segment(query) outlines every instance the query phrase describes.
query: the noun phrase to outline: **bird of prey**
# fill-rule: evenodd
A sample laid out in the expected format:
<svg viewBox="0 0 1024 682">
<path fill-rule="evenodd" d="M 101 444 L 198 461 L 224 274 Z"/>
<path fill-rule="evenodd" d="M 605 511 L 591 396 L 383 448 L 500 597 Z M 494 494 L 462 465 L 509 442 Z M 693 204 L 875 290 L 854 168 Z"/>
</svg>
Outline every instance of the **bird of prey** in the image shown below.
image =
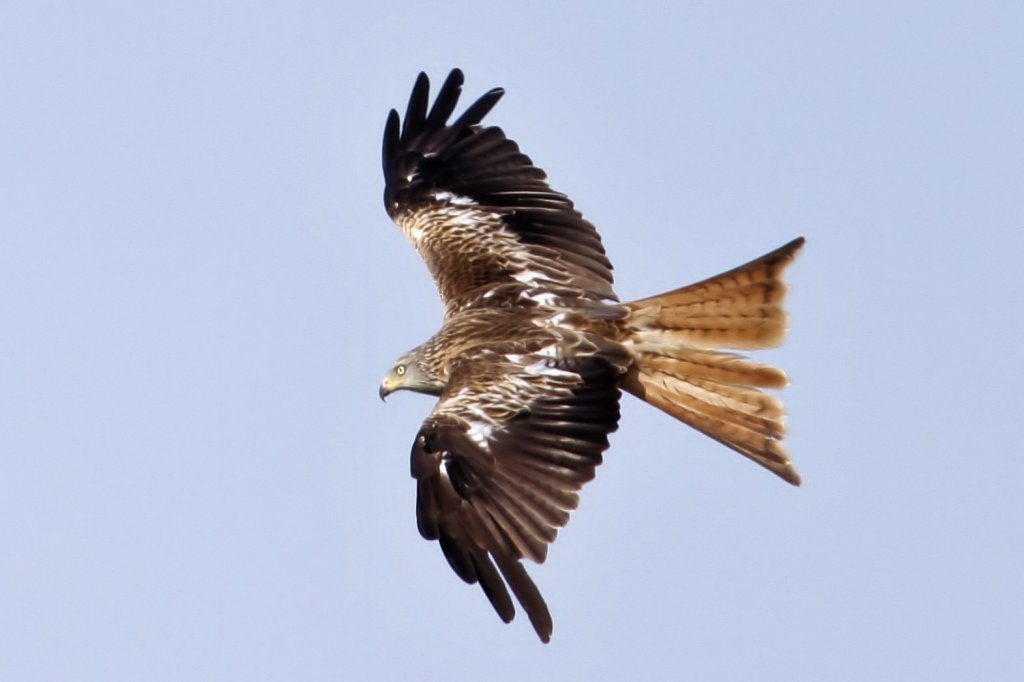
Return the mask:
<svg viewBox="0 0 1024 682">
<path fill-rule="evenodd" d="M 457 68 L 448 75 L 431 107 L 427 75 L 418 75 L 403 119 L 392 109 L 382 138 L 386 211 L 423 258 L 437 285 L 444 309 L 443 325 L 433 337 L 398 359 L 380 385 L 380 398 L 402 388 L 439 397 L 413 441 L 410 467 L 417 486 L 416 516 L 420 535 L 438 542 L 453 571 L 467 583 L 479 585 L 502 620 L 509 623 L 516 613 L 509 588 L 543 642 L 549 641 L 553 627 L 549 609 L 521 561 L 544 562 L 549 545 L 578 503 L 578 490 L 592 479 L 618 423 L 620 391 L 625 390 L 745 456 L 796 486 L 800 480 L 783 445 L 784 411 L 780 401 L 759 389 L 784 387 L 789 381 L 781 369 L 749 361 L 733 352 L 779 345 L 786 332 L 783 274 L 804 242 L 801 237 L 747 264 L 695 284 L 623 304 L 613 290 L 612 267 L 596 230 L 501 129 L 481 122 L 505 92 L 498 87 L 487 92 L 452 120 L 465 78 Z"/>
</svg>

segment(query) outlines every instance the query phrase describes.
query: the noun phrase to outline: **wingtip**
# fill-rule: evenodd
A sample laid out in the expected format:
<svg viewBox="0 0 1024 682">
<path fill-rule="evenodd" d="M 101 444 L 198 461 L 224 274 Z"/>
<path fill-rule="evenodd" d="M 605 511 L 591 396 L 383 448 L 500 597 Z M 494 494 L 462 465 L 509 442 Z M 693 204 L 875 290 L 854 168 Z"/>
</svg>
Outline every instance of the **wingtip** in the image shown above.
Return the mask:
<svg viewBox="0 0 1024 682">
<path fill-rule="evenodd" d="M 506 91 L 503 87 L 494 87 L 487 91 L 480 99 L 489 103 L 488 109 L 493 106 L 504 96 Z"/>
<path fill-rule="evenodd" d="M 446 94 L 456 92 L 456 100 L 461 92 L 465 82 L 465 76 L 461 69 L 457 68 L 453 68 L 446 77 L 440 88 L 436 101 L 440 101 L 444 99 Z"/>
</svg>

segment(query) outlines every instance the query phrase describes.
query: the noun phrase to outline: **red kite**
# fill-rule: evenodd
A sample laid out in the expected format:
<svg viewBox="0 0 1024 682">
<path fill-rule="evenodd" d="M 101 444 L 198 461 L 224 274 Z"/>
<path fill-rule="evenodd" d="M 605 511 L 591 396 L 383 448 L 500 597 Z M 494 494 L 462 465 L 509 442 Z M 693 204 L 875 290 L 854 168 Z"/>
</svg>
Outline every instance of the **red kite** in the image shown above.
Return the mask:
<svg viewBox="0 0 1024 682">
<path fill-rule="evenodd" d="M 543 563 L 547 549 L 578 504 L 578 490 L 593 477 L 618 423 L 620 390 L 627 391 L 756 462 L 796 486 L 800 480 L 782 444 L 785 412 L 779 400 L 759 390 L 787 386 L 786 373 L 721 349 L 745 350 L 777 346 L 786 334 L 783 274 L 804 242 L 803 237 L 724 274 L 650 298 L 620 304 L 613 290 L 612 267 L 596 230 L 566 196 L 549 188 L 545 174 L 498 128 L 480 123 L 504 92 L 491 89 L 450 123 L 464 80 L 461 70 L 452 70 L 429 109 L 429 80 L 422 72 L 413 89 L 403 121 L 393 109 L 386 122 L 383 144 L 386 210 L 424 259 L 437 285 L 445 309 L 442 327 L 430 340 L 401 357 L 381 384 L 380 397 L 403 388 L 439 397 L 416 437 L 411 454 L 412 475 L 417 481 L 417 522 L 422 537 L 438 541 L 454 572 L 467 583 L 478 583 L 503 621 L 510 622 L 516 614 L 509 587 L 543 641 L 549 641 L 553 622 L 543 598 L 521 563 L 524 558 Z"/>
</svg>

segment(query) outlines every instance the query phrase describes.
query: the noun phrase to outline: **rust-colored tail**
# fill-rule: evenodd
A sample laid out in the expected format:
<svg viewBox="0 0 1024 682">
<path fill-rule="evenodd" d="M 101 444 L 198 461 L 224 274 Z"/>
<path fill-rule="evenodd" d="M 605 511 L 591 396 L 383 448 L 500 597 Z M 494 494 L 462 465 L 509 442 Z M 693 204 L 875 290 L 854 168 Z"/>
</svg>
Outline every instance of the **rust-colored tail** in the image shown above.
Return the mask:
<svg viewBox="0 0 1024 682">
<path fill-rule="evenodd" d="M 629 392 L 762 465 L 796 486 L 801 480 L 781 442 L 785 432 L 785 414 L 781 401 L 762 392 L 761 388 L 784 388 L 789 382 L 784 372 L 774 367 L 750 362 L 740 356 L 720 349 L 753 349 L 777 346 L 786 334 L 786 315 L 782 306 L 787 288 L 781 277 L 805 241 L 802 237 L 747 264 L 730 271 L 686 287 L 626 304 L 630 315 L 621 322 L 621 342 L 634 355 L 634 364 L 622 385 Z"/>
</svg>

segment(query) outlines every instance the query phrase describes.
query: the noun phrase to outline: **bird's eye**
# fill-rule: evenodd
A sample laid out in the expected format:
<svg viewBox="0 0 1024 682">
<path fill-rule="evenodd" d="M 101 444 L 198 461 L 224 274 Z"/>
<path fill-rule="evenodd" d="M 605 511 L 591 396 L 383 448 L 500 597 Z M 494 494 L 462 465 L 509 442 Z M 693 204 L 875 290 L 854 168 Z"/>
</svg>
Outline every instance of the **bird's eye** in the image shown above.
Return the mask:
<svg viewBox="0 0 1024 682">
<path fill-rule="evenodd" d="M 405 365 L 398 365 L 395 369 L 395 373 L 400 376 L 402 376 L 406 373 L 406 369 Z"/>
</svg>

